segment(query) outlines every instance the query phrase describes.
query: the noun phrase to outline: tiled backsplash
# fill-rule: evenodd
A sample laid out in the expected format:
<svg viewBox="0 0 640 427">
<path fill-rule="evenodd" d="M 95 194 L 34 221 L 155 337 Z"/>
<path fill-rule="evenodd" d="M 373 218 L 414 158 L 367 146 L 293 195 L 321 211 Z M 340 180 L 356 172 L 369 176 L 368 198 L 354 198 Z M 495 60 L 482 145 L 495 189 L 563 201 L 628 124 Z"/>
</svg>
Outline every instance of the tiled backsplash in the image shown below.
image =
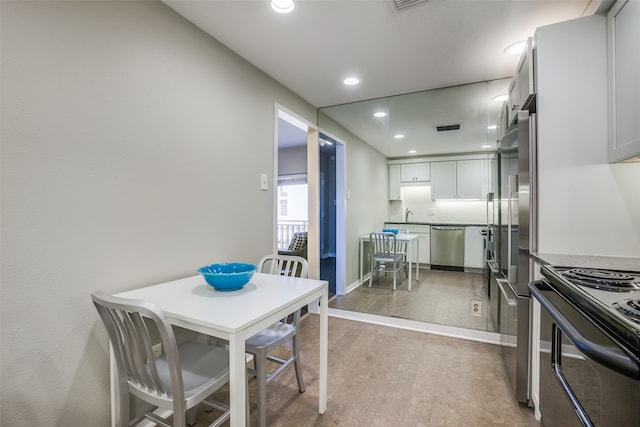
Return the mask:
<svg viewBox="0 0 640 427">
<path fill-rule="evenodd" d="M 409 222 L 452 223 L 481 224 L 487 224 L 487 205 L 485 200 L 455 200 L 447 201 L 439 200 L 435 201 L 431 199 L 431 186 L 417 186 L 415 187 L 402 187 L 402 201 L 390 201 L 389 206 L 389 221 L 394 221 L 403 222 L 405 219 L 405 210 L 408 208 L 412 213 L 409 217 Z"/>
</svg>

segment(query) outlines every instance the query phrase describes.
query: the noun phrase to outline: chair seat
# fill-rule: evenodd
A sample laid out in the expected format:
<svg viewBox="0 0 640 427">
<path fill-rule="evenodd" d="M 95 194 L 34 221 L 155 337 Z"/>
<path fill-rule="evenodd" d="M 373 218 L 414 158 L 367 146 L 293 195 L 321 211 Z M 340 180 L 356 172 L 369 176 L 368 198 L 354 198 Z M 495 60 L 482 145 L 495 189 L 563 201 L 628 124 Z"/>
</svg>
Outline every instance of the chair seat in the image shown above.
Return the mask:
<svg viewBox="0 0 640 427">
<path fill-rule="evenodd" d="M 246 340 L 245 347 L 246 345 L 246 351 L 250 353 L 252 348 L 260 348 L 269 347 L 274 344 L 280 342 L 284 339 L 295 333 L 295 326 L 288 324 L 284 324 L 279 322 L 263 330 Z"/>
<path fill-rule="evenodd" d="M 395 256 L 387 256 L 383 255 L 377 256 L 379 255 L 374 254 L 373 259 L 377 262 L 383 263 L 388 262 L 386 263 L 395 262 L 401 262 L 403 259 L 403 255 L 399 254 Z"/>
<path fill-rule="evenodd" d="M 222 385 L 228 381 L 229 373 L 229 361 L 227 351 L 219 347 L 215 347 L 195 341 L 189 341 L 178 346 L 180 360 L 181 362 L 185 397 L 187 400 L 192 396 L 196 394 L 203 389 L 216 388 L 217 384 Z M 170 369 L 165 355 L 156 359 L 160 380 L 168 391 L 171 392 Z"/>
</svg>

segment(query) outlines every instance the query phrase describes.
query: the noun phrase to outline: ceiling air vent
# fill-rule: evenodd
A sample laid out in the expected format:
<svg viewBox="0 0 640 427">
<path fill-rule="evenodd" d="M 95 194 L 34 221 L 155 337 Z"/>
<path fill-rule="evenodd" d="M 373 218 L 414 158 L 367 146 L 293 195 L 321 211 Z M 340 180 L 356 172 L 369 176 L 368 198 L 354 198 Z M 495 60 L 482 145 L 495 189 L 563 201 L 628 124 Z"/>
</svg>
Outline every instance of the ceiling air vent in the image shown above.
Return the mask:
<svg viewBox="0 0 640 427">
<path fill-rule="evenodd" d="M 445 125 L 437 126 L 436 128 L 438 132 L 449 131 L 455 130 L 459 130 L 460 128 L 460 124 L 454 124 L 450 125 Z"/>
<path fill-rule="evenodd" d="M 393 8 L 396 13 L 397 13 L 422 4 L 427 3 L 428 0 L 392 0 Z"/>
</svg>

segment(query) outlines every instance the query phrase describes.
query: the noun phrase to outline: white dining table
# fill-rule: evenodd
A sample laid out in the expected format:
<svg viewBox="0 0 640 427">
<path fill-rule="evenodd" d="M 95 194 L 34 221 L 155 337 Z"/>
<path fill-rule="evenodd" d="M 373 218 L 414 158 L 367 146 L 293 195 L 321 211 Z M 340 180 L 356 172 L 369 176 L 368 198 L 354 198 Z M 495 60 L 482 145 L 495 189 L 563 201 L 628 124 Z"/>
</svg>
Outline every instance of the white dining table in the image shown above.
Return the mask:
<svg viewBox="0 0 640 427">
<path fill-rule="evenodd" d="M 119 297 L 139 299 L 155 303 L 165 312 L 171 324 L 228 341 L 230 364 L 230 422 L 233 427 L 246 426 L 245 398 L 246 388 L 246 373 L 245 340 L 265 328 L 311 302 L 319 300 L 320 325 L 319 330 L 319 413 L 323 414 L 327 407 L 328 327 L 328 281 L 316 280 L 257 273 L 242 289 L 229 292 L 218 291 L 208 285 L 200 275 L 115 294 Z M 115 363 L 111 358 L 111 377 L 112 426 L 118 418 L 119 410 L 118 405 Z"/>
<path fill-rule="evenodd" d="M 408 274 L 408 290 L 411 291 L 412 287 L 412 280 L 413 248 L 415 245 L 416 255 L 416 267 L 415 272 L 417 281 L 419 278 L 419 250 L 418 239 L 420 236 L 416 234 L 402 233 L 398 233 L 396 236 L 396 242 L 407 242 L 407 258 L 409 263 Z M 370 240 L 370 235 L 365 235 L 360 237 L 360 282 L 362 285 L 364 274 L 363 268 L 364 256 L 364 243 Z"/>
</svg>

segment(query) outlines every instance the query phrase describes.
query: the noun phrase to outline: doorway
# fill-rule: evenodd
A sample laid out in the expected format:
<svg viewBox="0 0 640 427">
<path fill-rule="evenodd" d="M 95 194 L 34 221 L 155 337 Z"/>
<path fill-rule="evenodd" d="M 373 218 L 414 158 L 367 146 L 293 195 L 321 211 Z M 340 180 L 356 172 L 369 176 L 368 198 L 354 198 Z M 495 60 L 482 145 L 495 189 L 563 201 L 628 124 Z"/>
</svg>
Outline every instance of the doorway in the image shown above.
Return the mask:
<svg viewBox="0 0 640 427">
<path fill-rule="evenodd" d="M 274 169 L 276 173 L 276 190 L 279 183 L 307 183 L 308 206 L 307 219 L 296 218 L 295 226 L 302 231 L 308 231 L 309 246 L 308 257 L 310 272 L 315 271 L 318 278 L 329 281 L 329 295 L 345 294 L 346 266 L 346 236 L 345 232 L 346 212 L 345 181 L 346 177 L 344 144 L 327 133 L 319 133 L 318 129 L 295 114 L 276 104 Z M 274 230 L 274 246 L 285 245 L 280 230 L 284 224 L 278 223 L 279 201 L 279 190 L 276 191 L 274 206 L 275 225 Z"/>
</svg>

